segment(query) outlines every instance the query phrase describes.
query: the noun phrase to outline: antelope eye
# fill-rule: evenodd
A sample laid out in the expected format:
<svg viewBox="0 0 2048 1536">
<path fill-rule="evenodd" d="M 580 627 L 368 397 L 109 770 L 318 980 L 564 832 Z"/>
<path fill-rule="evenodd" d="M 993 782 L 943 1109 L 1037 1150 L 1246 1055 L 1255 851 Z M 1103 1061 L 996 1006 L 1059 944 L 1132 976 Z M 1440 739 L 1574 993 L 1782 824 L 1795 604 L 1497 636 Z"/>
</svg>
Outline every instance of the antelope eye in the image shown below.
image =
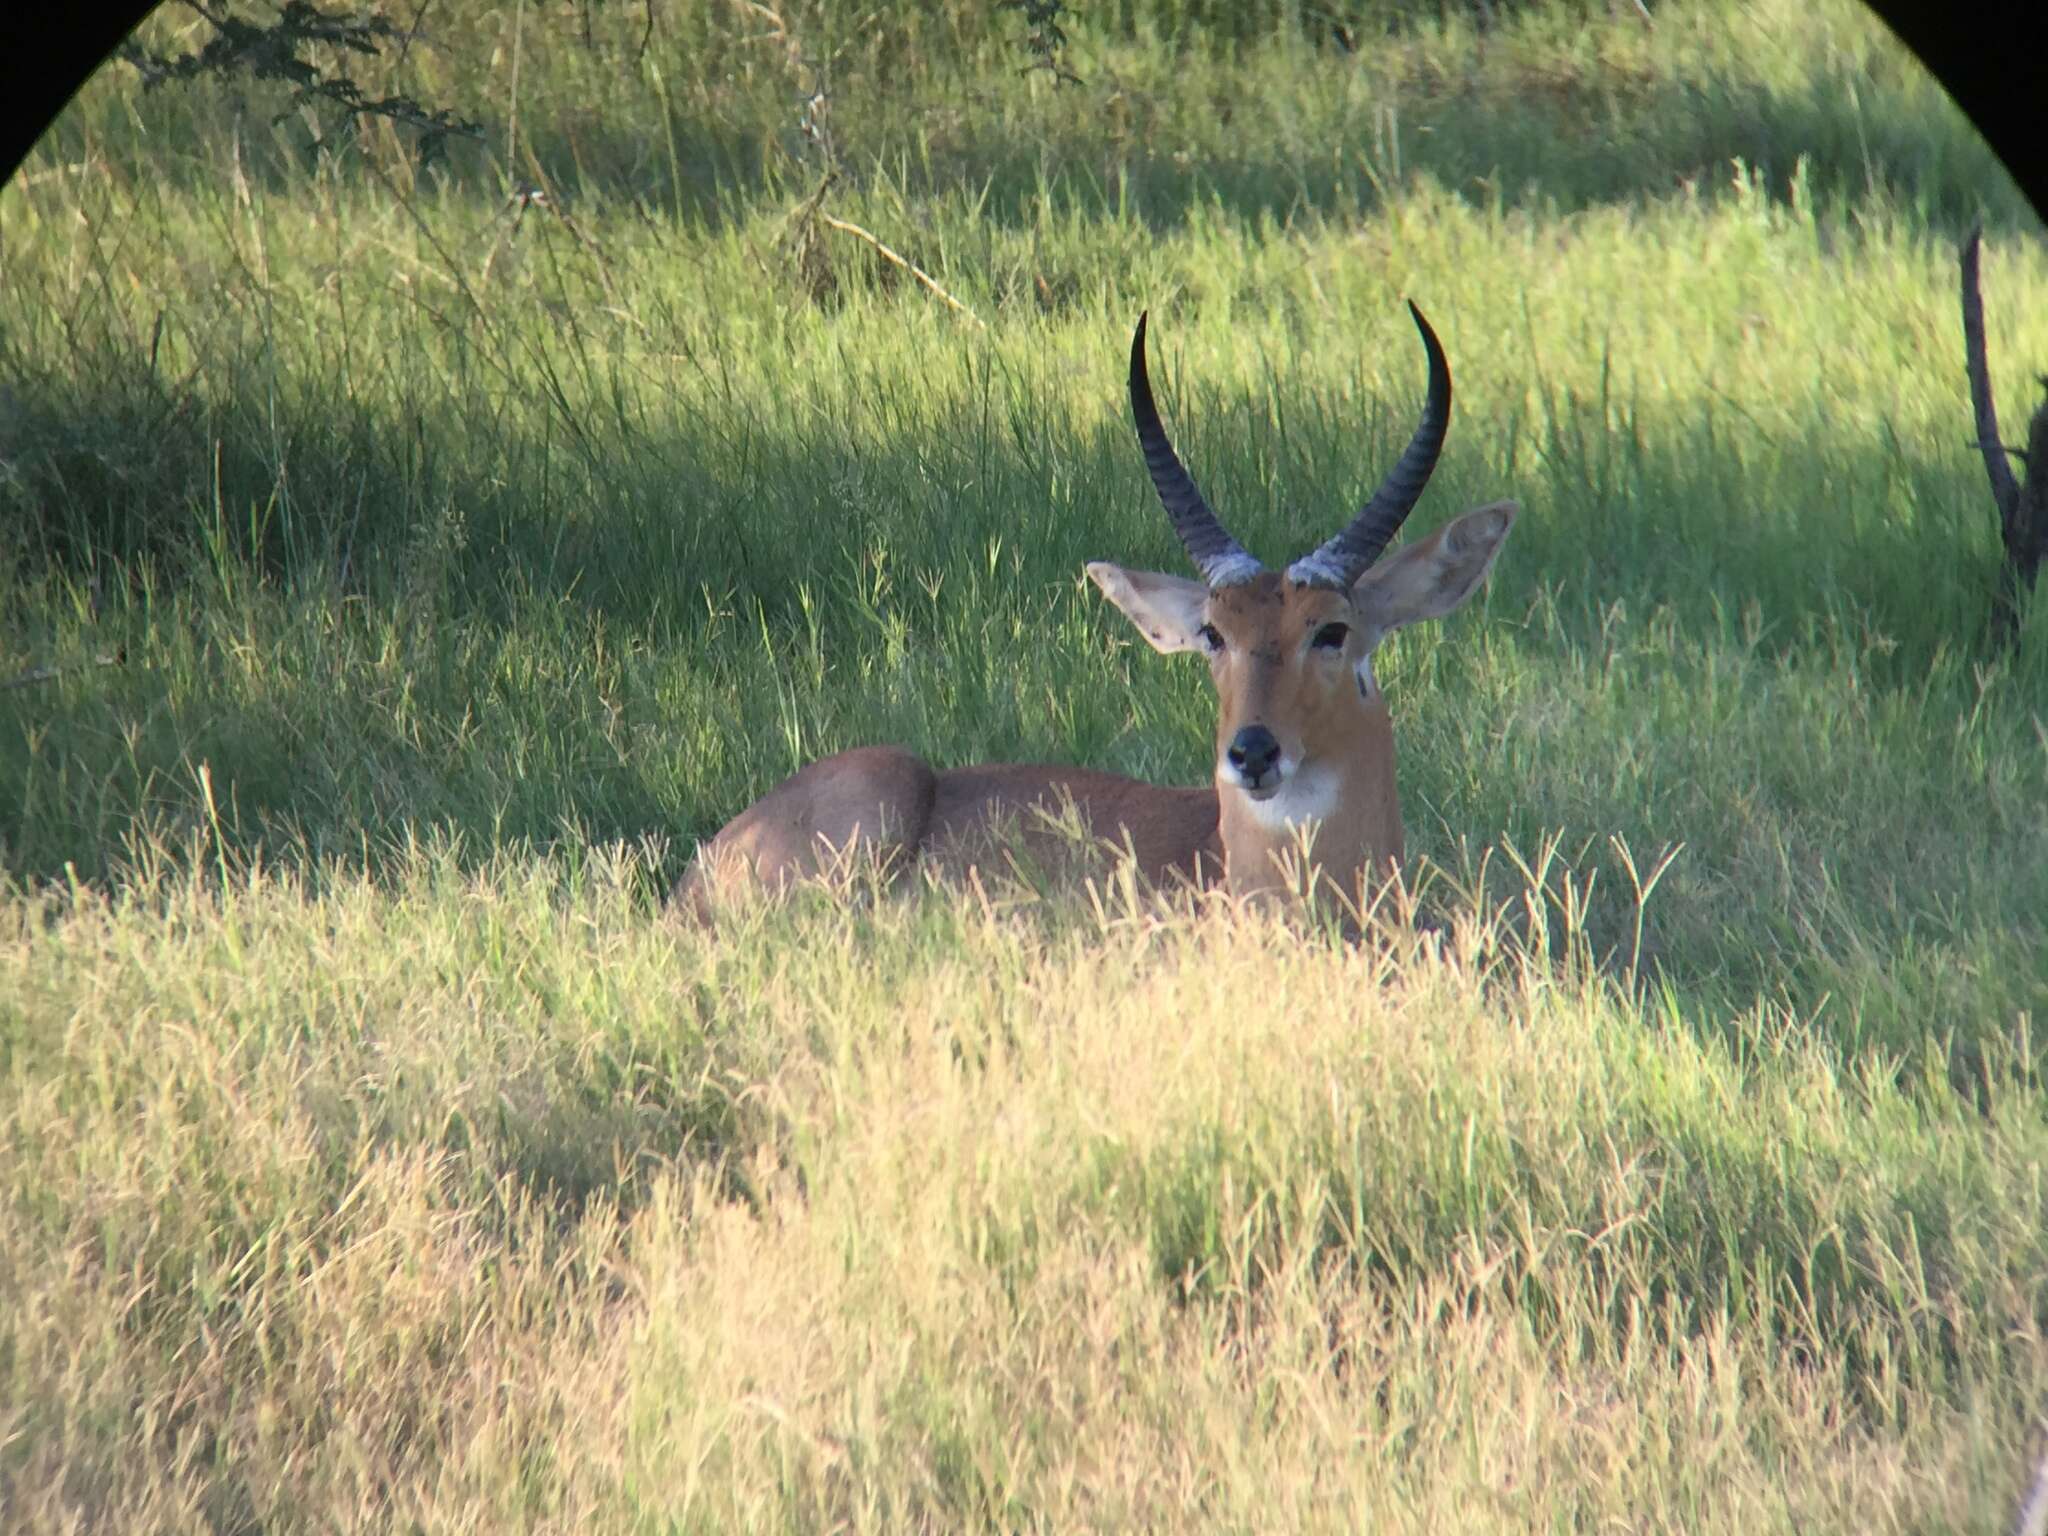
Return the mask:
<svg viewBox="0 0 2048 1536">
<path fill-rule="evenodd" d="M 1213 625 L 1204 623 L 1196 633 L 1211 653 L 1220 652 L 1224 647 L 1223 637 Z"/>
<path fill-rule="evenodd" d="M 1334 622 L 1322 625 L 1314 634 L 1311 642 L 1312 648 L 1322 650 L 1337 650 L 1343 647 L 1349 635 L 1349 625 Z"/>
</svg>

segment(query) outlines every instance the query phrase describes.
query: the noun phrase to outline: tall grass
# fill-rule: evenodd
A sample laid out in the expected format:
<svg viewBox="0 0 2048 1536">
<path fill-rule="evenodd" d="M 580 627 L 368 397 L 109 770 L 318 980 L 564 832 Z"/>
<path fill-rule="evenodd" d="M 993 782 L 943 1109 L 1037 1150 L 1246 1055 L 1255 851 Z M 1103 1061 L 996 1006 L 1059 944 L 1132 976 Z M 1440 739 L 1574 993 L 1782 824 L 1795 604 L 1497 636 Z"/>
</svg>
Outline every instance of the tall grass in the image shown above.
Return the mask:
<svg viewBox="0 0 2048 1536">
<path fill-rule="evenodd" d="M 488 141 L 422 173 L 379 140 L 313 165 L 262 111 L 99 80 L 0 199 L 0 675 L 0 957 L 0 1494 L 14 1524 L 178 1527 L 1507 1527 L 1990 1529 L 2011 1500 L 2043 1382 L 2040 1093 L 2031 1034 L 2048 998 L 2048 754 L 2039 620 L 2009 657 L 1984 640 L 1997 551 L 1960 368 L 1953 237 L 1983 214 L 1993 373 L 2013 416 L 2048 345 L 2040 229 L 1954 110 L 1855 6 L 1659 6 L 1654 30 L 1578 7 L 1412 24 L 1351 54 L 1284 27 L 1211 48 L 1193 10 L 1135 7 L 1076 25 L 1079 89 L 1018 75 L 1014 33 L 970 7 L 784 13 L 834 64 L 835 210 L 911 256 L 985 323 L 964 322 L 860 243 L 828 233 L 829 285 L 795 271 L 783 236 L 820 169 L 793 138 L 792 70 L 736 10 L 668 17 L 643 56 L 631 8 L 598 8 L 589 49 L 556 12 L 452 6 L 394 79 L 484 117 Z M 1052 899 L 828 891 L 707 938 L 670 931 L 654 908 L 697 837 L 817 753 L 898 739 L 947 764 L 1016 756 L 1200 781 L 1213 709 L 1201 679 L 1140 648 L 1077 580 L 1088 558 L 1179 567 L 1128 436 L 1120 368 L 1135 313 L 1152 310 L 1161 391 L 1181 449 L 1232 526 L 1269 559 L 1323 538 L 1406 439 L 1422 383 L 1404 293 L 1445 336 L 1459 389 L 1450 446 L 1416 526 L 1503 494 L 1527 509 L 1483 600 L 1385 655 L 1425 918 L 1367 946 L 1115 888 Z M 544 181 L 559 211 L 502 202 L 513 180 Z"/>
<path fill-rule="evenodd" d="M 1576 928 L 1560 964 L 1519 947 L 1503 914 L 1468 907 L 1443 937 L 1350 951 L 1226 910 L 1172 912 L 1108 892 L 1098 917 L 836 893 L 705 942 L 648 921 L 639 855 L 468 857 L 424 849 L 385 878 L 171 875 L 10 900 L 6 1239 L 10 1513 L 22 1525 L 756 1528 L 760 1526 L 1498 1528 L 1636 1520 L 1691 1530 L 1989 1528 L 2016 1484 L 2015 1442 L 2042 1380 L 2040 1130 L 2017 1041 L 1980 1106 L 1917 1067 L 1903 1080 L 1770 1010 L 1713 1044 L 1602 981 Z"/>
</svg>

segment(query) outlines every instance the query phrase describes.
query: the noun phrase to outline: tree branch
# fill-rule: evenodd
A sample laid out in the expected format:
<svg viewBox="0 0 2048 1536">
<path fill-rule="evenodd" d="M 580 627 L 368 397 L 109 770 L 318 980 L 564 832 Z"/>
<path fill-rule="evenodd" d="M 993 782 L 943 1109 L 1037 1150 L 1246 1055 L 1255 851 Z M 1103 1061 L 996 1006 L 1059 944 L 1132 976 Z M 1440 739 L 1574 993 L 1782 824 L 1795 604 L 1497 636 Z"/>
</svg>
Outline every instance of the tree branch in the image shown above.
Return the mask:
<svg viewBox="0 0 2048 1536">
<path fill-rule="evenodd" d="M 1988 370 L 1979 274 L 1981 223 L 1973 227 L 1961 250 L 1961 295 L 1967 369 L 1977 431 L 1977 441 L 1985 463 L 2002 528 L 2010 528 L 2017 514 L 2020 491 L 2002 446 Z"/>
</svg>

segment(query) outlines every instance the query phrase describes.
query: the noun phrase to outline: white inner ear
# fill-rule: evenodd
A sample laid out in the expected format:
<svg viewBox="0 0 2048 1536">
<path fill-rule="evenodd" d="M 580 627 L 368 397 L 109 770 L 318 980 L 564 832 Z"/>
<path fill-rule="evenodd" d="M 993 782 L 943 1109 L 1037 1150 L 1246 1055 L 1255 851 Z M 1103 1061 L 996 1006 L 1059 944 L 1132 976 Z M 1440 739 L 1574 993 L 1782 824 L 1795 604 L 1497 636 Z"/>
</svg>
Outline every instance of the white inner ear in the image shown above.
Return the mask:
<svg viewBox="0 0 2048 1536">
<path fill-rule="evenodd" d="M 1378 698 L 1380 690 L 1372 664 L 1372 653 L 1382 636 L 1375 633 L 1356 666 L 1355 675 L 1361 696 L 1368 700 Z"/>
<path fill-rule="evenodd" d="M 1206 650 L 1199 637 L 1207 605 L 1209 588 L 1203 583 L 1145 571 L 1130 571 L 1108 562 L 1090 562 L 1085 570 L 1107 598 L 1132 621 L 1155 650 L 1165 653 Z"/>
<path fill-rule="evenodd" d="M 1355 619 L 1363 640 L 1362 654 L 1354 670 L 1360 695 L 1367 700 L 1379 697 L 1380 690 L 1372 659 L 1378 648 L 1391 631 L 1377 624 L 1369 624 Z"/>
</svg>

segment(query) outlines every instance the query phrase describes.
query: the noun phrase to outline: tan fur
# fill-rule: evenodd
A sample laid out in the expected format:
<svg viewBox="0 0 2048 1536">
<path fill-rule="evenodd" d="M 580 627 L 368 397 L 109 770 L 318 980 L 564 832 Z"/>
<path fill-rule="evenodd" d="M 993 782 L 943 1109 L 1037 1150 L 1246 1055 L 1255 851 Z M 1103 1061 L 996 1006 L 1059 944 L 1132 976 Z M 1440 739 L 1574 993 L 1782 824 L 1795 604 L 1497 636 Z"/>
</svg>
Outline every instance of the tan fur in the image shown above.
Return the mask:
<svg viewBox="0 0 2048 1536">
<path fill-rule="evenodd" d="M 903 748 L 869 746 L 809 764 L 734 819 L 705 846 L 674 892 L 676 906 L 708 920 L 717 901 L 749 886 L 776 889 L 817 874 L 850 849 L 896 867 L 917 856 L 958 872 L 1003 857 L 1006 846 L 1064 869 L 1071 846 L 1050 823 L 1070 814 L 1094 843 L 1131 849 L 1139 872 L 1152 882 L 1226 883 L 1235 895 L 1257 895 L 1289 889 L 1288 865 L 1307 837 L 1321 892 L 1333 887 L 1347 897 L 1400 861 L 1404 851 L 1390 716 L 1370 673 L 1369 656 L 1381 639 L 1401 626 L 1447 613 L 1477 590 L 1512 525 L 1517 507 L 1505 501 L 1467 514 L 1370 568 L 1349 592 L 1294 585 L 1276 571 L 1214 592 L 1198 582 L 1098 563 L 1088 573 L 1158 650 L 1208 653 L 1219 702 L 1215 788 L 1172 788 L 1079 768 L 999 763 L 939 772 Z M 1270 800 L 1254 801 L 1226 763 L 1232 740 L 1246 726 L 1264 726 L 1278 741 L 1288 773 Z M 1318 649 L 1312 640 L 1330 622 L 1349 626 L 1342 648 Z M 1203 626 L 1208 625 L 1224 643 L 1211 654 Z"/>
<path fill-rule="evenodd" d="M 1154 883 L 1212 883 L 1223 870 L 1215 794 L 1210 790 L 1164 788 L 1113 774 L 1059 765 L 990 764 L 939 772 L 902 747 L 867 747 L 812 762 L 731 821 L 705 846 L 677 885 L 672 901 L 700 921 L 709 919 L 717 902 L 753 885 L 777 892 L 794 880 L 813 878 L 850 852 L 896 868 L 914 854 L 931 858 L 949 873 L 1002 864 L 1011 853 L 1039 869 L 1071 870 L 1074 849 L 1065 829 L 1069 816 L 1107 853 L 1128 848 L 1142 877 Z"/>
</svg>

